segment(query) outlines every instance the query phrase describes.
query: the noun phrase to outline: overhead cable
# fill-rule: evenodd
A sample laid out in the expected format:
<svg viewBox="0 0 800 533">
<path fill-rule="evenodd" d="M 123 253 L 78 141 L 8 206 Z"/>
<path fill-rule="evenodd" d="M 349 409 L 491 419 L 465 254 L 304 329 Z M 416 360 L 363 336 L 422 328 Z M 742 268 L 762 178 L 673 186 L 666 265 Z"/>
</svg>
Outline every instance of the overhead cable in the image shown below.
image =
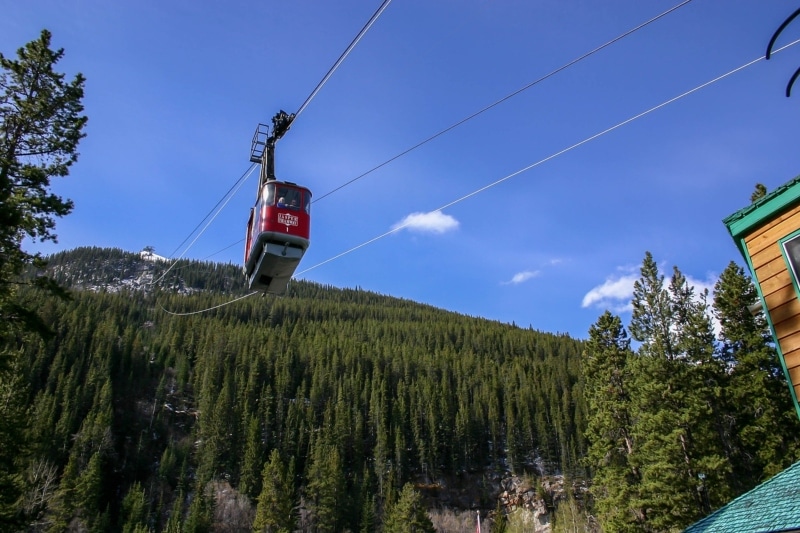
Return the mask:
<svg viewBox="0 0 800 533">
<path fill-rule="evenodd" d="M 732 75 L 764 59 L 765 57 L 761 56 L 745 64 L 666 101 L 661 103 L 578 142 L 532 164 L 518 170 L 506 176 L 435 209 L 430 212 L 439 212 L 489 189 L 538 166 L 600 137 L 681 99 Z M 390 230 L 295 274 L 298 276 L 324 265 L 409 226 L 411 221 L 395 226 Z M 800 42 L 798 39 L 773 52 L 773 54 L 786 49 Z"/>
<path fill-rule="evenodd" d="M 330 191 L 314 199 L 312 203 L 319 201 L 405 155 L 463 124 L 545 80 L 585 59 L 643 28 L 687 4 L 693 0 L 685 0 L 675 6 L 627 31 L 599 46 L 591 50 L 533 81 L 521 88 L 503 97 L 433 135 L 416 144 L 393 157 Z"/>
<path fill-rule="evenodd" d="M 446 204 L 432 211 L 433 212 L 441 211 L 489 189 L 538 166 L 585 144 L 679 100 L 747 68 L 764 59 L 763 55 L 681 94 L 663 102 L 578 142 L 536 162 Z M 395 226 L 390 230 L 314 265 L 300 272 L 296 273 L 293 277 L 299 276 L 351 253 L 409 226 L 412 222 L 407 222 Z M 176 316 L 184 316 L 202 313 L 232 304 L 257 293 L 253 292 L 243 296 L 211 308 L 189 313 L 176 313 L 165 310 L 163 311 Z M 773 54 L 778 53 L 790 47 L 800 43 L 800 38 L 774 51 Z"/>
<path fill-rule="evenodd" d="M 162 280 L 172 269 L 177 263 L 183 257 L 221 212 L 242 186 L 253 171 L 257 165 L 253 164 L 245 175 L 244 174 L 234 186 L 234 188 L 230 189 L 226 194 L 227 198 L 223 197 L 217 204 L 218 207 L 223 199 L 224 201 L 207 223 L 186 248 L 180 256 L 176 258 L 170 266 L 159 278 L 151 283 L 155 284 Z"/>
<path fill-rule="evenodd" d="M 308 97 L 295 114 L 295 118 L 300 115 L 324 85 L 353 49 L 387 7 L 391 0 L 385 0 L 361 30 L 323 78 Z"/>
<path fill-rule="evenodd" d="M 253 170 L 255 163 L 253 163 L 220 199 L 217 203 L 205 216 L 176 248 L 170 255 L 170 257 L 174 256 L 197 230 L 217 208 L 231 193 L 235 188 L 238 190 L 237 186 L 240 186 L 240 183 L 248 177 Z"/>
<path fill-rule="evenodd" d="M 162 306 L 160 306 L 162 310 L 166 313 L 170 315 L 177 316 L 187 316 L 199 314 L 221 308 L 239 301 L 254 295 L 254 294 L 258 294 L 258 291 L 254 291 L 243 296 L 236 298 L 232 300 L 209 308 L 197 311 L 181 313 L 169 311 Z"/>
<path fill-rule="evenodd" d="M 359 32 L 350 44 L 322 79 L 293 116 L 292 121 L 303 111 L 349 54 L 378 18 L 388 6 L 391 0 L 385 0 L 378 9 Z M 227 197 L 231 194 L 231 190 L 240 188 L 240 183 L 244 176 L 249 176 L 256 164 L 252 164 L 251 166 L 245 173 L 218 202 L 212 209 L 187 236 L 170 256 L 174 255 L 220 204 Z M 191 248 L 191 243 L 183 253 L 181 257 Z M 192 244 L 197 240 L 196 237 Z"/>
<path fill-rule="evenodd" d="M 643 22 L 599 46 L 589 51 L 531 82 L 519 89 L 484 107 L 459 121 L 403 151 L 391 158 L 324 194 L 313 199 L 311 203 L 315 203 L 325 198 L 396 160 L 491 109 L 564 70 L 619 41 L 684 6 L 693 0 L 685 0 L 667 10 Z M 303 110 L 358 41 L 383 11 L 390 1 L 386 0 L 338 60 L 296 113 L 295 117 Z"/>
</svg>

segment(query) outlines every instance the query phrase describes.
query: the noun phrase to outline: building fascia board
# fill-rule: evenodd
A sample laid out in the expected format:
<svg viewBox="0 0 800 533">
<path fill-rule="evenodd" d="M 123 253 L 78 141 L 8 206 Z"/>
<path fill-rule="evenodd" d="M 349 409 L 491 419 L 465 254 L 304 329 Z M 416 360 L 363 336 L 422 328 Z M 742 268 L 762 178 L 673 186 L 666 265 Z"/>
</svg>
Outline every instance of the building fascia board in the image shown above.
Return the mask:
<svg viewBox="0 0 800 533">
<path fill-rule="evenodd" d="M 743 243 L 743 237 L 767 218 L 774 218 L 781 212 L 800 202 L 800 175 L 775 190 L 751 205 L 746 207 L 727 217 L 723 221 L 740 250 L 744 256 Z"/>
</svg>

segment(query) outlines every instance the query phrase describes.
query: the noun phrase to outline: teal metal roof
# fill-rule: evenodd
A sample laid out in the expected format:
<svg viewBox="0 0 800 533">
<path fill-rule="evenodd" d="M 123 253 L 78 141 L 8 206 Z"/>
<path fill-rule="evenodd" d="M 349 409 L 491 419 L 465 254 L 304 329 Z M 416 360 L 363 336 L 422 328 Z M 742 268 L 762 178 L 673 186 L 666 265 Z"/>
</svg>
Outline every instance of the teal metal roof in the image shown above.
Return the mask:
<svg viewBox="0 0 800 533">
<path fill-rule="evenodd" d="M 775 217 L 782 211 L 789 209 L 800 201 L 800 175 L 774 190 L 754 203 L 726 217 L 723 221 L 744 257 L 747 257 L 743 240 L 746 235 L 766 219 Z"/>
<path fill-rule="evenodd" d="M 715 512 L 686 529 L 683 533 L 768 533 L 800 531 L 800 462 L 798 462 L 767 481 L 735 499 Z"/>
</svg>

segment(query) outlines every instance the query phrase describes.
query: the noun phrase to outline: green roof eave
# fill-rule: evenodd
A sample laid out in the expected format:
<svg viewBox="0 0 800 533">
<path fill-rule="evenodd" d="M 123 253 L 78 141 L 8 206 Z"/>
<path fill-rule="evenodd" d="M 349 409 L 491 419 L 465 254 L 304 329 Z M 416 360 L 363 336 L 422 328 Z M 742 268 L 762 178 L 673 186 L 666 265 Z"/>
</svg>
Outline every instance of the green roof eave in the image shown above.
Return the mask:
<svg viewBox="0 0 800 533">
<path fill-rule="evenodd" d="M 764 221 L 775 217 L 780 213 L 800 202 L 800 175 L 757 201 L 725 218 L 723 222 L 739 248 L 742 254 L 746 257 L 743 241 L 743 238 Z"/>
<path fill-rule="evenodd" d="M 758 486 L 738 497 L 713 513 L 685 529 L 683 533 L 739 533 L 745 531 L 756 531 L 766 533 L 776 533 L 800 530 L 800 463 L 799 461 Z"/>
</svg>

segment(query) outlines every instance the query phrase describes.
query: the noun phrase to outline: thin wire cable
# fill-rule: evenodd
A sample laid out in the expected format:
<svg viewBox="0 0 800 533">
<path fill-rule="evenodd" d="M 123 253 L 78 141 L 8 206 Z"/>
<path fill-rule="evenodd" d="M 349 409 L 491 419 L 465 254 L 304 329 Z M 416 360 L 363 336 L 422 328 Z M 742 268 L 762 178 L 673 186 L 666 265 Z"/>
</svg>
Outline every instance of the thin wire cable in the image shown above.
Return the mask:
<svg viewBox="0 0 800 533">
<path fill-rule="evenodd" d="M 323 78 L 301 106 L 295 114 L 295 119 L 300 115 L 340 65 L 387 7 L 391 0 L 385 0 L 365 25 Z"/>
<path fill-rule="evenodd" d="M 228 302 L 223 303 L 213 307 L 201 310 L 192 312 L 180 313 L 169 311 L 159 304 L 160 308 L 166 313 L 175 316 L 187 316 L 199 314 L 221 308 L 239 301 L 259 293 L 255 291 L 242 296 Z"/>
<path fill-rule="evenodd" d="M 534 163 L 444 205 L 432 211 L 441 211 L 465 200 L 542 164 L 619 128 L 715 83 L 748 67 L 764 59 L 762 56 L 698 86 L 619 123 Z M 299 276 L 344 256 L 405 228 L 409 226 L 412 222 L 407 222 L 395 226 L 390 230 L 386 232 L 295 274 L 293 277 Z M 256 294 L 253 292 L 225 303 L 206 309 L 189 313 L 174 313 L 162 308 L 166 313 L 178 316 L 185 316 L 202 313 L 220 308 Z M 790 47 L 800 43 L 800 38 L 772 52 L 778 53 Z"/>
<path fill-rule="evenodd" d="M 319 201 L 379 169 L 448 132 L 456 128 L 489 110 L 553 76 L 643 28 L 691 2 L 693 0 L 685 0 L 680 3 L 599 46 L 533 81 L 521 88 L 507 95 L 448 127 L 418 143 L 395 156 L 315 199 L 312 203 Z"/>
<path fill-rule="evenodd" d="M 247 180 L 257 165 L 253 164 L 243 178 L 240 179 L 232 193 L 230 193 L 222 205 L 196 236 L 179 257 L 177 257 L 167 270 L 157 279 L 151 283 L 153 285 L 161 281 L 172 269 L 177 263 L 188 251 L 193 245 L 203 234 L 234 196 Z"/>
<path fill-rule="evenodd" d="M 430 212 L 441 211 L 489 189 L 557 157 L 600 137 L 651 113 L 734 74 L 764 59 L 764 55 L 760 57 L 668 100 L 589 137 L 534 163 L 516 171 L 496 181 L 467 194 Z M 390 230 L 365 242 L 295 274 L 295 276 L 301 275 L 350 253 L 409 226 L 411 222 L 395 226 Z M 772 53 L 780 52 L 800 42 L 799 38 Z"/>
<path fill-rule="evenodd" d="M 328 192 L 312 200 L 312 204 L 317 202 L 327 197 L 396 160 L 450 131 L 545 80 L 583 60 L 630 35 L 691 2 L 693 0 L 685 0 L 680 3 L 625 32 L 614 38 L 533 81 L 523 87 L 488 105 L 483 108 L 407 149 Z M 296 114 L 297 116 L 302 111 L 354 46 L 388 4 L 387 0 L 373 16 L 357 38 L 344 53 Z M 229 245 L 226 249 L 242 241 Z"/>
<path fill-rule="evenodd" d="M 242 175 L 220 199 L 214 207 L 205 216 L 176 248 L 170 255 L 170 257 L 175 255 L 180 248 L 186 243 L 202 224 L 214 211 L 239 183 L 247 177 L 253 170 L 255 163 L 252 163 L 251 166 Z"/>
<path fill-rule="evenodd" d="M 239 245 L 245 241 L 245 239 L 240 239 L 240 240 L 225 247 L 204 257 L 199 261 L 205 261 L 233 247 L 234 246 Z M 181 267 L 175 268 L 174 267 L 173 272 L 175 272 L 193 266 L 192 264 L 188 264 Z"/>
<path fill-rule="evenodd" d="M 294 120 L 298 117 L 320 90 L 362 38 L 388 6 L 391 0 L 385 0 L 364 26 L 346 49 L 307 98 L 294 115 Z M 240 178 L 239 182 L 235 183 L 231 188 L 212 209 L 177 247 L 170 255 L 174 255 L 193 234 L 198 228 L 230 193 L 233 188 L 239 186 L 243 178 Z M 249 176 L 255 166 L 254 162 L 249 169 L 244 174 Z M 197 239 L 196 237 L 183 253 L 181 257 L 186 253 L 191 246 Z M 226 247 L 226 249 L 239 243 L 237 242 Z M 167 272 L 172 268 L 173 264 Z"/>
<path fill-rule="evenodd" d="M 227 246 L 226 247 L 215 252 L 203 258 L 203 260 L 206 260 L 214 256 L 227 250 L 232 247 L 240 244 L 244 242 L 246 240 L 244 239 L 240 239 L 240 240 Z"/>
</svg>

